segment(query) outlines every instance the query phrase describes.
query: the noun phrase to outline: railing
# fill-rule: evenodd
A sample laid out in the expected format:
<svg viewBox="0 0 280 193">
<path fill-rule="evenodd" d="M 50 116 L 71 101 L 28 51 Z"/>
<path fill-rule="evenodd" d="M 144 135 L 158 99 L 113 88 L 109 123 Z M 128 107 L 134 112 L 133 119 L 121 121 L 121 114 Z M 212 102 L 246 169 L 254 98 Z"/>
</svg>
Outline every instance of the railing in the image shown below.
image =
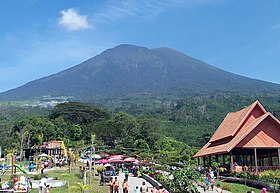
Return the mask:
<svg viewBox="0 0 280 193">
<path fill-rule="evenodd" d="M 254 166 L 249 166 L 247 167 L 243 167 L 243 171 L 247 171 L 246 170 L 252 173 L 257 173 L 262 172 L 267 170 L 271 170 L 275 171 L 276 170 L 280 170 L 280 166 L 257 166 L 257 168 Z"/>
</svg>

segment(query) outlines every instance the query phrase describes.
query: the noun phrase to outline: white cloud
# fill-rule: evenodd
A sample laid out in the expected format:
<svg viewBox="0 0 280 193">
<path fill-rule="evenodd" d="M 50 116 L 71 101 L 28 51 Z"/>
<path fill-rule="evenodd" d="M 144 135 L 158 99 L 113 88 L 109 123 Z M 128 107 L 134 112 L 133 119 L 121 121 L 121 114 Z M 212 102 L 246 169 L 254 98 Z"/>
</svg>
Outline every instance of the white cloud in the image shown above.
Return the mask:
<svg viewBox="0 0 280 193">
<path fill-rule="evenodd" d="M 59 19 L 59 20 L 58 24 L 66 28 L 67 30 L 72 31 L 77 31 L 91 28 L 91 26 L 88 22 L 87 17 L 86 15 L 80 15 L 78 11 L 72 8 L 69 9 L 60 11 L 61 15 L 61 16 Z"/>
</svg>

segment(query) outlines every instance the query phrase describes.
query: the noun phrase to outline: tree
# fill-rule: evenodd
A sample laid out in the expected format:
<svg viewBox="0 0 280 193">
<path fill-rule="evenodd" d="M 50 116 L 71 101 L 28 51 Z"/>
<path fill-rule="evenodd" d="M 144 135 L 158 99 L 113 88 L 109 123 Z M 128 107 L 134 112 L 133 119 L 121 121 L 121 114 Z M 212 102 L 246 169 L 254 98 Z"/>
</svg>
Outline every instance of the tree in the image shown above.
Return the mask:
<svg viewBox="0 0 280 193">
<path fill-rule="evenodd" d="M 71 125 L 69 129 L 68 128 L 70 138 L 71 140 L 76 141 L 81 140 L 82 136 L 82 129 L 80 125 L 76 124 L 72 125 Z"/>
<path fill-rule="evenodd" d="M 198 193 L 198 191 L 196 187 L 197 182 L 201 179 L 201 174 L 193 169 L 189 168 L 185 169 L 179 170 L 176 170 L 172 172 L 172 176 L 168 182 L 168 188 L 171 192 L 176 193 Z"/>
</svg>

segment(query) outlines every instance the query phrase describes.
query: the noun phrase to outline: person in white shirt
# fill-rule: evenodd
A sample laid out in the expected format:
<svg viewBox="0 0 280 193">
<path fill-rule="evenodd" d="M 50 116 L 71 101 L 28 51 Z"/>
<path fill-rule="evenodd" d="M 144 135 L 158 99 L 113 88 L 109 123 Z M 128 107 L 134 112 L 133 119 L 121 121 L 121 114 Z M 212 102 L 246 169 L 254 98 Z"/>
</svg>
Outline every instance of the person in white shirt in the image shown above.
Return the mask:
<svg viewBox="0 0 280 193">
<path fill-rule="evenodd" d="M 46 191 L 47 186 L 47 182 L 48 176 L 47 175 L 41 179 L 39 183 L 39 193 L 45 193 Z"/>
</svg>

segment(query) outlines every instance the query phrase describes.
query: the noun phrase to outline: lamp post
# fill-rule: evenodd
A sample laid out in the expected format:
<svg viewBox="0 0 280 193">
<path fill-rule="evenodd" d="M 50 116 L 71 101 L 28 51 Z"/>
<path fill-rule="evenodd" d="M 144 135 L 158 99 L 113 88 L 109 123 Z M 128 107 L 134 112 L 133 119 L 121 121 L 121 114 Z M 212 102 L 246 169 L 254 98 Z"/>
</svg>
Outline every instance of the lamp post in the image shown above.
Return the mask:
<svg viewBox="0 0 280 193">
<path fill-rule="evenodd" d="M 92 185 L 92 149 L 93 151 L 94 158 L 93 167 L 94 172 L 95 170 L 95 149 L 94 145 L 95 137 L 96 137 L 95 135 L 91 135 L 91 150 L 90 165 L 90 188 Z M 94 173 L 93 171 L 93 175 L 95 175 Z"/>
</svg>

